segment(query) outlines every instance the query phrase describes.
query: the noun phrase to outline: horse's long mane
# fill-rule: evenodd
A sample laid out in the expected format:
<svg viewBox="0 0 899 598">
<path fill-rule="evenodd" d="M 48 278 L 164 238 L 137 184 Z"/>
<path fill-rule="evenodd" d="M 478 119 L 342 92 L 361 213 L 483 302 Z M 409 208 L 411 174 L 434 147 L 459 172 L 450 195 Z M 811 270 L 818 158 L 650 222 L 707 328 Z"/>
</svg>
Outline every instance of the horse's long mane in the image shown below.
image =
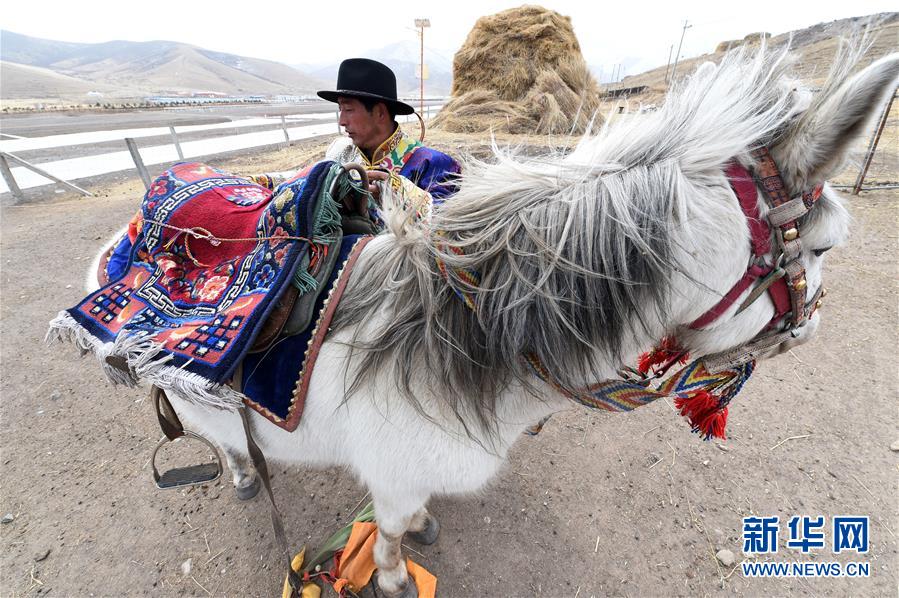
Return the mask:
<svg viewBox="0 0 899 598">
<path fill-rule="evenodd" d="M 388 211 L 388 238 L 369 246 L 335 315 L 334 332 L 357 325 L 353 346 L 361 360 L 350 390 L 375 373 L 390 370 L 405 397 L 421 408 L 411 389 L 422 382 L 464 422 L 473 420 L 489 430 L 495 423 L 497 394 L 517 379 L 528 389 L 534 379 L 520 359 L 525 353 L 535 353 L 561 386 L 571 391 L 612 373 L 625 351 L 643 348 L 666 333 L 671 278 L 677 268 L 677 248 L 689 230 L 691 217 L 706 202 L 721 201 L 725 161 L 746 155 L 751 148 L 773 142 L 804 105 L 788 74 L 787 51 L 742 51 L 731 52 L 718 66 L 707 64 L 670 93 L 660 111 L 604 127 L 598 134 L 584 137 L 571 153 L 531 160 L 494 147 L 495 162 L 470 161 L 457 194 L 435 209 L 428 227 L 411 226 L 402 210 Z M 476 310 L 468 308 L 453 289 L 475 296 Z M 446 262 L 449 280 L 440 275 L 434 258 Z M 477 272 L 481 282 L 473 283 L 463 272 Z M 838 79 L 849 68 L 844 60 Z"/>
</svg>

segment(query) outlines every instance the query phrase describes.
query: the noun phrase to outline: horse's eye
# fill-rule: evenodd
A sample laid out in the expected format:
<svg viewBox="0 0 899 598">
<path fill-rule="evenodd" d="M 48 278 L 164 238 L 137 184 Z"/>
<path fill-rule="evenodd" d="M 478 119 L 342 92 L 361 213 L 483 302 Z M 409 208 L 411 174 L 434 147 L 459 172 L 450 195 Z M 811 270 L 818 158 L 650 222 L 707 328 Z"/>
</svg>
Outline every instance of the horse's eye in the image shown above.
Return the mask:
<svg viewBox="0 0 899 598">
<path fill-rule="evenodd" d="M 825 252 L 831 249 L 833 247 L 827 247 L 819 249 L 813 250 L 813 253 L 818 257 L 822 256 Z"/>
</svg>

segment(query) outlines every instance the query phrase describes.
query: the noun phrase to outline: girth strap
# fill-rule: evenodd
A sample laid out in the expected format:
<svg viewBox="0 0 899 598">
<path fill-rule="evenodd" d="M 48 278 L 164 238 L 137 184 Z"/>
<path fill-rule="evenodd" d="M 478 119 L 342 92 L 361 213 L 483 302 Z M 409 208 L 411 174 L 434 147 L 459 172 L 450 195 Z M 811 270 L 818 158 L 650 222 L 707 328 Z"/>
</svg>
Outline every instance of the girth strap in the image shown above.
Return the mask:
<svg viewBox="0 0 899 598">
<path fill-rule="evenodd" d="M 247 443 L 248 453 L 258 476 L 262 482 L 271 505 L 271 522 L 278 546 L 287 562 L 288 579 L 292 592 L 292 596 L 300 596 L 303 584 L 301 576 L 292 568 L 292 559 L 281 515 L 277 507 L 271 485 L 267 462 L 261 450 L 253 438 L 246 407 L 240 407 L 240 412 Z"/>
<path fill-rule="evenodd" d="M 248 454 L 257 474 L 265 489 L 271 508 L 270 516 L 273 529 L 278 547 L 287 563 L 287 572 L 288 582 L 291 588 L 291 598 L 297 597 L 301 595 L 303 584 L 302 579 L 292 566 L 292 559 L 281 514 L 277 506 L 271 485 L 268 466 L 264 454 L 253 438 L 248 413 L 248 408 L 244 404 L 239 410 L 246 441 Z M 241 363 L 236 369 L 231 381 L 231 386 L 240 393 L 243 383 L 243 364 Z"/>
<path fill-rule="evenodd" d="M 161 429 L 170 442 L 185 435 L 184 427 L 173 408 L 164 391 L 155 385 L 151 387 L 151 397 L 154 403 L 158 421 Z"/>
</svg>

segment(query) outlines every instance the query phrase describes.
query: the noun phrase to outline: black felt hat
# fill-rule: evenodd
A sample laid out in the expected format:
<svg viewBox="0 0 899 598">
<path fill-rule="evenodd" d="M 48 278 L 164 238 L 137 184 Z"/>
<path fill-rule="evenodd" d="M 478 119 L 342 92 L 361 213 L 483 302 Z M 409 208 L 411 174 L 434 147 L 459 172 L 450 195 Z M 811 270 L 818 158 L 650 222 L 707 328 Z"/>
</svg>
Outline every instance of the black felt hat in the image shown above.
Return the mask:
<svg viewBox="0 0 899 598">
<path fill-rule="evenodd" d="M 414 113 L 413 107 L 398 100 L 397 95 L 396 77 L 392 70 L 382 63 L 367 58 L 352 58 L 343 61 L 339 66 L 337 81 L 337 88 L 334 92 L 326 90 L 316 92 L 319 97 L 332 102 L 337 102 L 338 96 L 373 98 L 393 107 L 396 113 L 400 115 L 406 115 Z"/>
</svg>

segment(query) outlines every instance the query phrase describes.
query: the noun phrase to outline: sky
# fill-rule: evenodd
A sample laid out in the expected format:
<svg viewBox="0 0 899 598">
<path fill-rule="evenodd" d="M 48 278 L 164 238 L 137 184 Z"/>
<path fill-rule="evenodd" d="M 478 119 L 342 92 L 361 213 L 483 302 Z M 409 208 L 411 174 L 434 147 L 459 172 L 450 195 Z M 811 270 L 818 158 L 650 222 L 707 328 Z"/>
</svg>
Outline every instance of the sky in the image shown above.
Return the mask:
<svg viewBox="0 0 899 598">
<path fill-rule="evenodd" d="M 267 0 L 237 1 L 154 0 L 150 3 L 66 0 L 6 1 L 0 17 L 0 28 L 38 37 L 77 42 L 172 40 L 213 50 L 293 64 L 328 64 L 400 41 L 418 41 L 413 19 L 429 18 L 432 26 L 424 32 L 426 51 L 450 60 L 479 17 L 521 5 L 517 2 L 491 0 L 439 2 L 384 1 L 292 2 Z M 672 46 L 676 49 L 686 20 L 690 26 L 684 33 L 681 57 L 690 57 L 713 51 L 717 43 L 760 31 L 776 34 L 831 20 L 896 10 L 896 0 L 856 0 L 849 2 L 792 2 L 788 0 L 747 0 L 743 2 L 686 0 L 667 2 L 560 0 L 539 3 L 570 18 L 588 64 L 609 73 L 617 63 L 630 63 L 629 75 L 666 63 Z"/>
</svg>

